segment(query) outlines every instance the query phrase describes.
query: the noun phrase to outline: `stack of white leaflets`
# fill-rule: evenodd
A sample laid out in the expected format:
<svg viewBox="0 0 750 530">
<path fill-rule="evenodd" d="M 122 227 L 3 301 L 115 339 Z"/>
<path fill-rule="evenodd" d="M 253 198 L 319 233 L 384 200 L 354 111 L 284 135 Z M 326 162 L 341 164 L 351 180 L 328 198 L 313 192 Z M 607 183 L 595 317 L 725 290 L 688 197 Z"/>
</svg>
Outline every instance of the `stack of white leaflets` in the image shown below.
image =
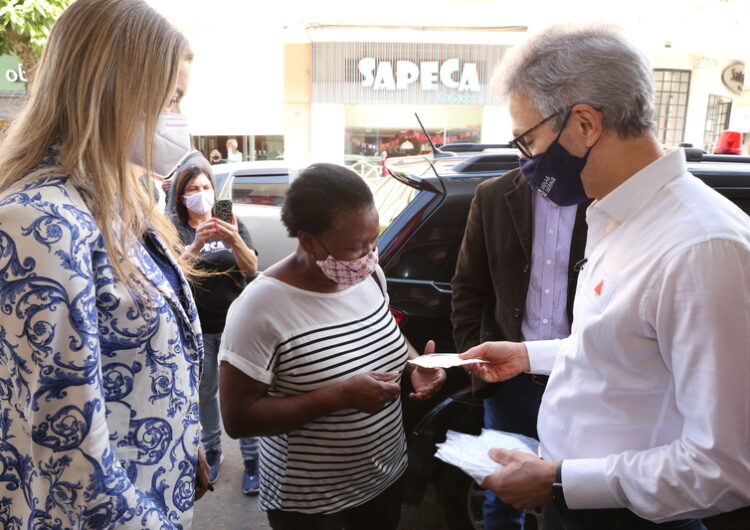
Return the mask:
<svg viewBox="0 0 750 530">
<path fill-rule="evenodd" d="M 492 430 L 483 428 L 481 435 L 477 436 L 448 430 L 446 441 L 437 445 L 438 449 L 435 456 L 446 463 L 456 466 L 470 476 L 480 485 L 485 478 L 503 466 L 490 458 L 489 453 L 490 449 L 496 448 L 514 450 L 536 455 L 539 442 L 533 438 L 519 434 Z"/>
</svg>

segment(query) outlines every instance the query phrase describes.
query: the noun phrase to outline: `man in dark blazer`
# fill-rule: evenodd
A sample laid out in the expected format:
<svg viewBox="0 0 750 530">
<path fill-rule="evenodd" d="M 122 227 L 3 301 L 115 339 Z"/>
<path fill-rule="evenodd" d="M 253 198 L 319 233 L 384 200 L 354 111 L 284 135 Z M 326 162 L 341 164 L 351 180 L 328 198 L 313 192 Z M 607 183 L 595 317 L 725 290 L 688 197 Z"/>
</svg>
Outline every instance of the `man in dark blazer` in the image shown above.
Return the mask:
<svg viewBox="0 0 750 530">
<path fill-rule="evenodd" d="M 583 257 L 586 239 L 585 211 L 590 201 L 561 214 L 561 208 L 550 203 L 540 204 L 548 199 L 541 197 L 532 198 L 532 190 L 517 169 L 488 180 L 478 186 L 472 202 L 452 284 L 453 294 L 452 322 L 454 339 L 459 353 L 486 341 L 520 341 L 524 339 L 522 329 L 527 312 L 529 295 L 542 296 L 541 292 L 528 292 L 533 271 L 538 279 L 543 277 L 541 269 L 532 270 L 533 265 L 540 267 L 547 266 L 558 271 L 558 302 L 556 306 L 564 315 L 557 315 L 564 322 L 561 336 L 537 336 L 532 338 L 560 338 L 567 336 L 572 318 L 572 308 L 578 272 L 576 265 Z M 544 388 L 544 382 L 525 373 L 510 380 L 485 389 L 485 427 L 537 437 L 536 426 L 537 414 Z M 550 252 L 550 248 L 544 248 L 544 263 L 532 264 L 532 256 L 541 256 L 543 241 L 534 253 L 534 208 L 548 208 L 560 217 L 559 223 L 554 223 L 558 246 L 567 245 L 565 252 Z M 523 512 L 501 502 L 492 492 L 488 491 L 484 506 L 485 530 L 523 528 Z M 546 227 L 540 226 L 541 233 L 546 237 Z M 531 290 L 541 288 L 537 280 Z M 540 307 L 530 308 L 536 316 Z M 535 324 L 526 320 L 527 329 Z"/>
</svg>

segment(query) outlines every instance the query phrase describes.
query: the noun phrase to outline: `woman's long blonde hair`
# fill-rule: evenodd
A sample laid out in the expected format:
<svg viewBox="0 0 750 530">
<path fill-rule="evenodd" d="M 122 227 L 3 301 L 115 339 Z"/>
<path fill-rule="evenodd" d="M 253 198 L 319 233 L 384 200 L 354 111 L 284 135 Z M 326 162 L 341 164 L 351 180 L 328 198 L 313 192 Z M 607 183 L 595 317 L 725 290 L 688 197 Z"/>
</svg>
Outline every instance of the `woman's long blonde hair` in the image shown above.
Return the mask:
<svg viewBox="0 0 750 530">
<path fill-rule="evenodd" d="M 128 248 L 143 237 L 147 227 L 152 228 L 180 260 L 179 240 L 175 228 L 157 209 L 152 192 L 143 181 L 143 169 L 132 165 L 128 159 L 139 129 L 143 124 L 147 178 L 150 182 L 151 150 L 158 116 L 173 96 L 181 63 L 193 59 L 185 37 L 142 0 L 76 0 L 57 20 L 34 73 L 26 104 L 9 126 L 0 140 L 0 195 L 42 175 L 62 175 L 91 198 L 87 202 L 102 234 L 116 274 L 136 295 L 149 283 L 128 256 Z M 58 166 L 39 169 L 38 165 L 53 146 L 59 151 Z M 190 264 L 180 263 L 188 273 L 194 272 Z"/>
</svg>

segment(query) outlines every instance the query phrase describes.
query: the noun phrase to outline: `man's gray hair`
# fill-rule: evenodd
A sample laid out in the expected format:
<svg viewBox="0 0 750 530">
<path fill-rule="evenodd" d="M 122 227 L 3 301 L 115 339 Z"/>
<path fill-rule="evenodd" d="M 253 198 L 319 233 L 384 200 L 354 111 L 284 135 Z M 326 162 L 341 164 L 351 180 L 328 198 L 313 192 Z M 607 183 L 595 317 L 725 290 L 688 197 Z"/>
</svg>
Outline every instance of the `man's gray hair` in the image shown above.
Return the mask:
<svg viewBox="0 0 750 530">
<path fill-rule="evenodd" d="M 654 128 L 654 86 L 651 66 L 645 56 L 622 36 L 614 27 L 606 25 L 570 26 L 557 25 L 546 29 L 507 53 L 493 82 L 502 95 L 525 94 L 542 118 L 560 112 L 550 123 L 553 129 L 560 130 L 568 110 L 574 105 L 582 103 L 590 105 L 602 114 L 604 128 L 616 130 L 622 138 L 641 136 Z"/>
</svg>

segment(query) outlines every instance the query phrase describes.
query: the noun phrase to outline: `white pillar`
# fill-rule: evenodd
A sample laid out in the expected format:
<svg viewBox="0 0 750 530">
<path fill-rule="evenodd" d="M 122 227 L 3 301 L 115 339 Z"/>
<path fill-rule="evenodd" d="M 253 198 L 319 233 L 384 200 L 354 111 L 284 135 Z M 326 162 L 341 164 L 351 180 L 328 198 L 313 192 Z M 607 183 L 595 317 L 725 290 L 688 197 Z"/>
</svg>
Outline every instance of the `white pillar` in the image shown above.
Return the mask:
<svg viewBox="0 0 750 530">
<path fill-rule="evenodd" d="M 482 118 L 481 143 L 489 144 L 492 143 L 506 143 L 512 139 L 512 125 L 507 105 L 499 105 L 497 106 L 484 106 L 482 110 Z"/>
<path fill-rule="evenodd" d="M 344 105 L 336 104 L 312 103 L 310 117 L 310 129 L 311 163 L 320 162 L 326 162 L 344 165 L 345 110 Z"/>
</svg>

